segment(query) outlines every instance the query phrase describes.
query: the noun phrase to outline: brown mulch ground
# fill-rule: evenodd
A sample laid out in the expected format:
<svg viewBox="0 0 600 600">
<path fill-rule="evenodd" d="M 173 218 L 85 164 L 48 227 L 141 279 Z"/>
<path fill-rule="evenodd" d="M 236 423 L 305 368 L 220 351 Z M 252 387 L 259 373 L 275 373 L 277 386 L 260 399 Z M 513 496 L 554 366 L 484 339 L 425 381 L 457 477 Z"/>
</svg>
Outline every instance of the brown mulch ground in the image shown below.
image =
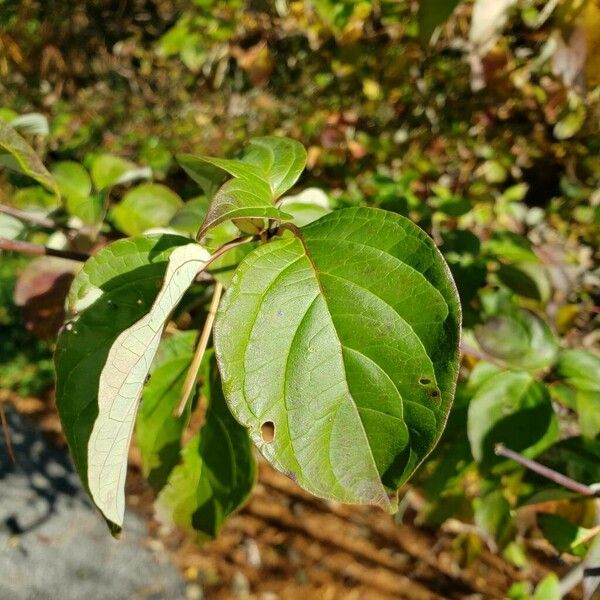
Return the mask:
<svg viewBox="0 0 600 600">
<path fill-rule="evenodd" d="M 452 529 L 433 531 L 417 527 L 412 520 L 413 511 L 407 510 L 402 524 L 396 523 L 393 517 L 376 508 L 348 506 L 321 501 L 304 492 L 293 482 L 264 464 L 260 463 L 259 482 L 248 504 L 227 522 L 217 540 L 202 546 L 195 545 L 183 534 L 160 525 L 152 518 L 152 493 L 140 475 L 134 449 L 128 484 L 128 500 L 130 507 L 147 516 L 150 528 L 149 547 L 159 552 L 166 552 L 188 580 L 189 598 L 219 599 L 242 597 L 264 600 L 355 599 L 408 599 L 413 600 L 502 599 L 513 582 L 520 580 L 538 581 L 551 570 L 562 575 L 570 566 L 545 548 L 528 547 L 529 569 L 522 571 L 485 548 L 473 559 L 466 561 L 463 541 L 469 532 Z M 48 401 L 5 396 L 19 411 L 30 416 L 59 443 L 63 443 L 58 420 Z M 577 591 L 567 597 L 574 600 L 582 597 Z"/>
</svg>

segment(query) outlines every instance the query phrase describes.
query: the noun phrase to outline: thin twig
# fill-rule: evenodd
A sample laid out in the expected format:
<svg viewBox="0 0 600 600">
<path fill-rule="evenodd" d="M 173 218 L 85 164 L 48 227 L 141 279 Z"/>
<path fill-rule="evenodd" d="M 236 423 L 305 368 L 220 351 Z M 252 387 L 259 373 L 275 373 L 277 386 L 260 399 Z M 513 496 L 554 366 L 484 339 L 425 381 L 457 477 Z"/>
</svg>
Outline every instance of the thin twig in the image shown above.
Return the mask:
<svg viewBox="0 0 600 600">
<path fill-rule="evenodd" d="M 2 427 L 4 437 L 6 442 L 6 446 L 9 457 L 12 463 L 15 464 L 16 460 L 13 447 L 9 428 L 4 409 L 3 403 L 4 402 L 0 401 L 0 419 Z"/>
<path fill-rule="evenodd" d="M 28 222 L 35 225 L 46 228 L 54 228 L 58 227 L 57 223 L 47 217 L 30 213 L 16 208 L 0 204 L 0 213 L 3 213 L 22 221 Z"/>
<path fill-rule="evenodd" d="M 186 376 L 182 389 L 181 399 L 173 414 L 177 417 L 181 417 L 195 385 L 202 360 L 205 354 L 223 289 L 222 283 L 216 282 L 210 306 L 191 364 Z"/>
<path fill-rule="evenodd" d="M 591 487 L 576 481 L 552 469 L 526 457 L 506 447 L 502 444 L 497 444 L 494 450 L 496 455 L 505 457 L 515 461 L 526 468 L 567 489 L 581 495 L 594 497 L 598 497 L 600 493 L 596 491 Z"/>
<path fill-rule="evenodd" d="M 90 255 L 74 251 L 53 249 L 48 247 L 23 241 L 0 238 L 0 250 L 39 256 L 53 256 L 83 262 L 87 261 Z"/>
</svg>

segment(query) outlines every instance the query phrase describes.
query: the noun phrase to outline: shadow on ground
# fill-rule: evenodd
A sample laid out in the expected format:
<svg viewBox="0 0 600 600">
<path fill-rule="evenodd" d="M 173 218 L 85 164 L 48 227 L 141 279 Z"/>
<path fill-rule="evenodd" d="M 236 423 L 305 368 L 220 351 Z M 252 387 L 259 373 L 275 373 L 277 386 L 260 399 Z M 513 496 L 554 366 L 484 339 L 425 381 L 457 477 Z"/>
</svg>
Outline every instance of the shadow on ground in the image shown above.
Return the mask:
<svg viewBox="0 0 600 600">
<path fill-rule="evenodd" d="M 126 514 L 126 534 L 122 540 L 117 541 L 110 537 L 106 526 L 86 496 L 66 452 L 53 446 L 29 423 L 9 409 L 7 415 L 17 462 L 13 465 L 8 457 L 4 438 L 0 434 L 0 599 L 23 600 L 147 600 L 178 599 L 184 597 L 184 583 L 177 571 L 164 554 L 150 551 L 146 545 L 147 535 L 146 526 L 136 515 Z"/>
</svg>

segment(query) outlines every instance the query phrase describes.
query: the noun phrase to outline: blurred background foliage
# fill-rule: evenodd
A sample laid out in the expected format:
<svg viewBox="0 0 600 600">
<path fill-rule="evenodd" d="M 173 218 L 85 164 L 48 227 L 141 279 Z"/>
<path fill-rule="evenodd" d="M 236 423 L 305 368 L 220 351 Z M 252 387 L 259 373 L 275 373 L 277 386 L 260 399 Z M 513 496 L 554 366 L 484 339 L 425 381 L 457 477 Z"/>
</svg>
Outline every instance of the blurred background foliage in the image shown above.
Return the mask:
<svg viewBox="0 0 600 600">
<path fill-rule="evenodd" d="M 600 358 L 600 269 L 600 0 L 357 1 L 339 0 L 88 0 L 80 2 L 0 0 L 0 118 L 20 130 L 42 155 L 59 184 L 63 203 L 19 174 L 0 172 L 0 203 L 55 218 L 80 233 L 46 233 L 0 213 L 0 234 L 87 250 L 106 240 L 162 226 L 193 234 L 206 210 L 206 200 L 174 160 L 177 152 L 231 156 L 252 136 L 277 133 L 298 139 L 308 147 L 309 160 L 299 188 L 320 188 L 318 206 L 331 208 L 367 204 L 406 215 L 430 233 L 446 257 L 458 285 L 464 312 L 463 371 L 449 425 L 441 444 L 417 480 L 423 499 L 419 519 L 436 526 L 453 517 L 474 521 L 480 541 L 502 550 L 519 567 L 528 562 L 519 541 L 528 528 L 515 509 L 535 505 L 543 488 L 552 502 L 568 497 L 494 455 L 493 446 L 498 440 L 586 483 L 600 482 Z M 1 386 L 32 394 L 48 383 L 50 342 L 24 342 L 21 315 L 6 305 L 26 261 L 3 258 L 0 284 L 2 353 Z M 544 505 L 554 516 L 538 522 L 538 530 L 560 551 L 579 552 L 587 546 L 599 517 L 582 502 Z M 40 377 L 31 387 L 13 374 L 26 366 Z M 463 551 L 472 552 L 473 537 L 465 534 Z M 529 591 L 515 588 L 513 598 L 527 598 Z M 178 322 L 190 327 L 194 320 L 183 315 Z M 35 317 L 26 326 L 36 334 Z M 576 527 L 566 534 L 564 522 Z"/>
</svg>

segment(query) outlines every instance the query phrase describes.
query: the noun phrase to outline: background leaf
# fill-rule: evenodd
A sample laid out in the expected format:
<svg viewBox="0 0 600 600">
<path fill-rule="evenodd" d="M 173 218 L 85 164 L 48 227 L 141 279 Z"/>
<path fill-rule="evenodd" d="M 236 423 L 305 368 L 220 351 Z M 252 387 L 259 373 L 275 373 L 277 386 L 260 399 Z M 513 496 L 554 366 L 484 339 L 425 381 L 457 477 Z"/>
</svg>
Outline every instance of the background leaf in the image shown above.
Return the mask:
<svg viewBox="0 0 600 600">
<path fill-rule="evenodd" d="M 494 454 L 495 444 L 502 443 L 511 449 L 520 452 L 529 457 L 534 457 L 558 439 L 558 423 L 552 406 L 547 388 L 528 374 L 523 372 L 501 372 L 486 379 L 476 391 L 469 406 L 467 430 L 473 456 L 479 462 L 487 466 L 495 465 L 504 460 Z"/>
<path fill-rule="evenodd" d="M 167 226 L 177 212 L 183 205 L 181 198 L 164 185 L 149 183 L 138 186 L 128 191 L 120 202 L 112 209 L 111 216 L 116 226 L 119 230 L 128 235 L 138 235 L 150 229 Z"/>
<path fill-rule="evenodd" d="M 419 5 L 418 17 L 419 25 L 419 35 L 423 41 L 429 41 L 436 28 L 444 22 L 452 13 L 461 0 L 420 0 Z"/>
</svg>

